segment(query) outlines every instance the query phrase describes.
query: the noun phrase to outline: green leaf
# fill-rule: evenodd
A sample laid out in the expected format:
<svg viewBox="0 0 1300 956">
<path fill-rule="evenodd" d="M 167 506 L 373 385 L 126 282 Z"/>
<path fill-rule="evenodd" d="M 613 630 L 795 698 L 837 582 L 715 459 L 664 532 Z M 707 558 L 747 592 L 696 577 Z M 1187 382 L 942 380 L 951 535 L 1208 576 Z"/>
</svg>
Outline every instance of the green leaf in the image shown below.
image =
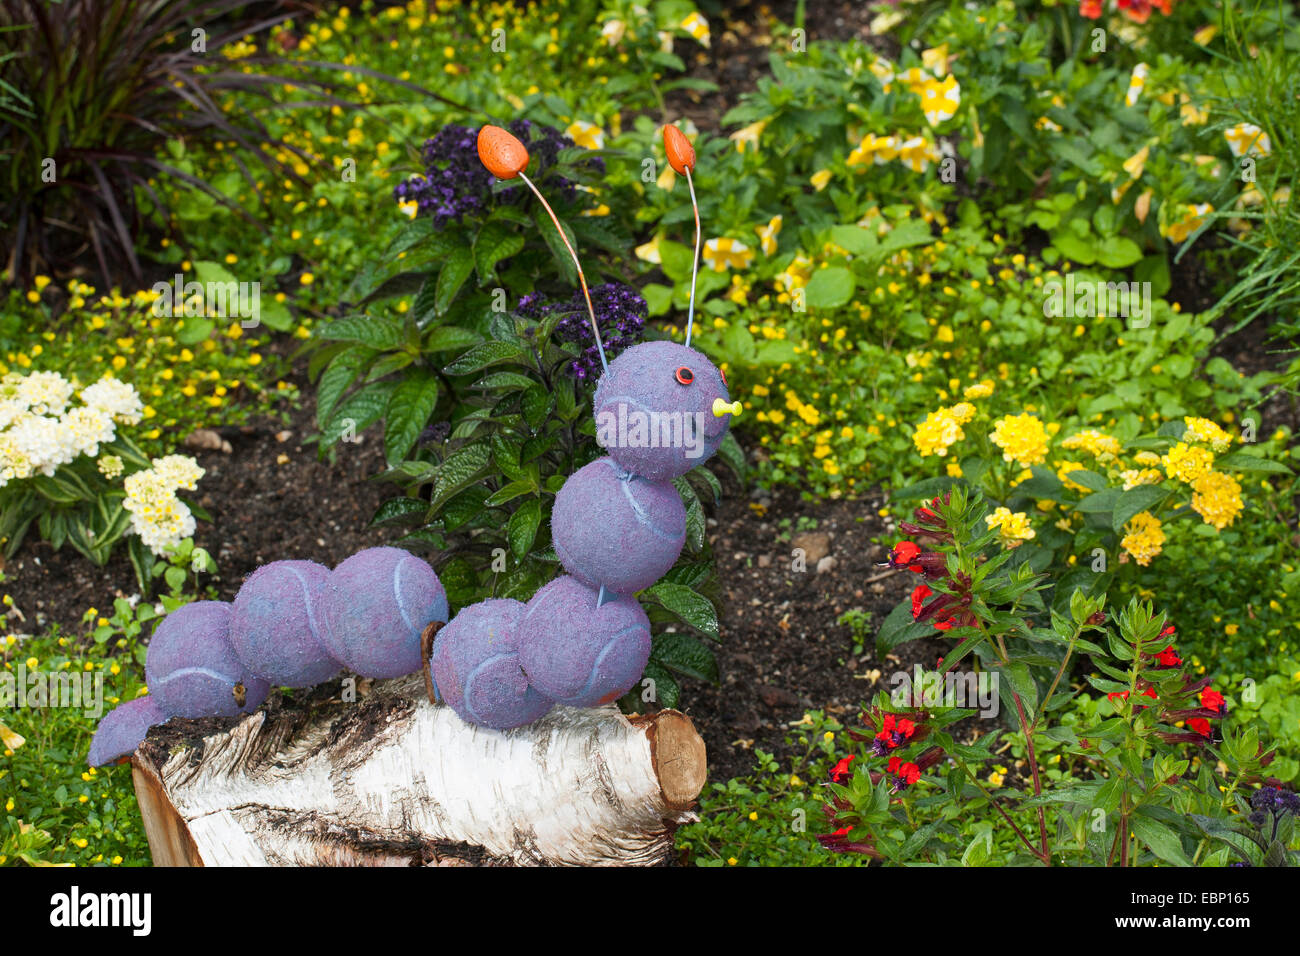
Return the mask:
<svg viewBox="0 0 1300 956">
<path fill-rule="evenodd" d="M 451 375 L 461 375 L 471 373 L 493 365 L 508 362 L 517 362 L 526 355 L 525 351 L 518 346 L 506 342 L 488 341 L 474 347 L 443 368 L 445 373 Z"/>
<path fill-rule="evenodd" d="M 1291 474 L 1291 469 L 1284 464 L 1244 452 L 1236 452 L 1222 456 L 1215 461 L 1215 469 L 1222 472 L 1227 471 L 1262 472 L 1266 473 Z"/>
<path fill-rule="evenodd" d="M 403 377 L 394 390 L 389 402 L 386 418 L 384 440 L 385 457 L 390 467 L 400 462 L 412 448 L 437 404 L 439 385 L 437 377 L 428 371 L 416 370 Z"/>
<path fill-rule="evenodd" d="M 1137 514 L 1155 508 L 1169 496 L 1169 491 L 1157 485 L 1140 485 L 1121 493 L 1115 503 L 1112 521 L 1112 528 L 1117 533 L 1122 532 L 1126 524 Z"/>
<path fill-rule="evenodd" d="M 322 431 L 321 445 L 327 448 L 337 442 L 350 428 L 352 435 L 358 435 L 366 428 L 381 418 L 387 410 L 389 399 L 396 383 L 392 382 L 379 382 L 362 388 L 349 397 L 336 408 Z"/>
<path fill-rule="evenodd" d="M 1076 506 L 1076 510 L 1085 513 L 1096 513 L 1100 514 L 1113 511 L 1121 492 L 1120 488 L 1109 488 L 1103 491 L 1091 494 L 1083 498 Z"/>
<path fill-rule="evenodd" d="M 650 659 L 678 673 L 717 685 L 720 681 L 716 657 L 711 649 L 689 634 L 668 632 L 654 636 Z"/>
<path fill-rule="evenodd" d="M 1145 816 L 1140 811 L 1130 819 L 1130 824 L 1135 835 L 1152 850 L 1157 857 L 1176 866 L 1189 867 L 1193 866 L 1192 862 L 1185 856 L 1179 836 L 1169 827 Z"/>
<path fill-rule="evenodd" d="M 499 221 L 486 223 L 475 239 L 473 253 L 475 265 L 481 285 L 494 276 L 497 263 L 520 252 L 525 244 L 524 238 L 504 223 Z"/>
<path fill-rule="evenodd" d="M 676 616 L 685 623 L 715 640 L 719 640 L 719 627 L 716 611 L 712 603 L 703 596 L 682 585 L 662 581 L 643 592 L 646 599 L 654 601 Z"/>
<path fill-rule="evenodd" d="M 428 502 L 422 499 L 400 496 L 396 496 L 386 500 L 379 506 L 371 520 L 370 525 L 374 527 L 392 524 L 404 523 L 416 515 L 424 516 L 428 509 Z"/>
<path fill-rule="evenodd" d="M 474 269 L 474 255 L 470 249 L 460 245 L 446 259 L 439 274 L 435 298 L 435 312 L 440 316 L 445 314 L 459 291 Z"/>
<path fill-rule="evenodd" d="M 572 257 L 548 215 L 541 207 L 537 206 L 533 212 L 534 224 L 550 250 L 565 284 L 574 285 L 577 281 L 577 274 Z M 565 227 L 565 235 L 568 236 L 570 245 L 576 249 L 576 243 L 571 230 Z M 563 219 L 560 226 L 564 227 Z"/>
<path fill-rule="evenodd" d="M 356 342 L 378 351 L 393 349 L 402 345 L 404 340 L 404 330 L 396 322 L 363 315 L 354 315 L 335 320 L 315 329 L 313 333 L 319 339 Z"/>
<path fill-rule="evenodd" d="M 509 519 L 507 530 L 507 535 L 512 552 L 517 560 L 522 560 L 532 548 L 541 519 L 541 501 L 535 497 L 523 502 Z"/>
<path fill-rule="evenodd" d="M 902 644 L 935 634 L 933 627 L 927 623 L 913 621 L 910 599 L 906 599 L 897 605 L 884 620 L 876 637 L 877 654 L 883 656 Z"/>
<path fill-rule="evenodd" d="M 855 281 L 852 271 L 843 267 L 830 267 L 816 271 L 808 282 L 806 289 L 806 304 L 809 308 L 820 309 L 833 309 L 845 305 L 852 297 L 855 287 Z"/>
<path fill-rule="evenodd" d="M 462 448 L 450 456 L 437 470 L 435 490 L 431 502 L 432 507 L 437 508 L 460 491 L 479 480 L 489 469 L 491 458 L 490 448 L 486 442 L 476 442 Z"/>
<path fill-rule="evenodd" d="M 1105 491 L 1109 486 L 1107 479 L 1103 476 L 1093 471 L 1085 469 L 1079 469 L 1067 473 L 1066 477 L 1075 483 L 1083 486 L 1094 492 Z"/>
<path fill-rule="evenodd" d="M 426 352 L 434 352 L 452 350 L 459 351 L 470 348 L 482 342 L 482 335 L 471 330 L 455 326 L 440 326 L 432 329 L 426 334 L 423 347 Z"/>
</svg>

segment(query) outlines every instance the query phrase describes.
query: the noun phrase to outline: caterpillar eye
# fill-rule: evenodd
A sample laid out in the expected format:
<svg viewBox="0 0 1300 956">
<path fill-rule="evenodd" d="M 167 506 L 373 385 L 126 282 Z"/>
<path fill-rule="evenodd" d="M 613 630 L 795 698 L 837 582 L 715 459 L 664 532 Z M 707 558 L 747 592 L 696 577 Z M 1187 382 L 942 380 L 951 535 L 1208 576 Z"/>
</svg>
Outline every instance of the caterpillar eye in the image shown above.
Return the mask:
<svg viewBox="0 0 1300 956">
<path fill-rule="evenodd" d="M 719 373 L 723 382 L 724 386 L 729 386 L 726 375 L 724 370 L 719 369 Z"/>
<path fill-rule="evenodd" d="M 675 374 L 676 381 L 685 386 L 693 383 L 694 378 L 694 374 L 692 370 L 685 366 L 677 367 Z"/>
</svg>

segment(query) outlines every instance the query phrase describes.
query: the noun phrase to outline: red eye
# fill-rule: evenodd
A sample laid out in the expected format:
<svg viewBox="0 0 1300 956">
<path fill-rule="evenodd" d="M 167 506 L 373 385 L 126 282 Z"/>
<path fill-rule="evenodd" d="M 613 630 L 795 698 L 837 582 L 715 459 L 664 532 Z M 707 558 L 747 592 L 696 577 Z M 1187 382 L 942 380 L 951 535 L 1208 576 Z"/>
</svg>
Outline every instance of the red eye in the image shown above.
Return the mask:
<svg viewBox="0 0 1300 956">
<path fill-rule="evenodd" d="M 683 366 L 677 368 L 675 375 L 676 380 L 683 385 L 691 385 L 694 379 L 694 374 L 690 368 Z"/>
</svg>

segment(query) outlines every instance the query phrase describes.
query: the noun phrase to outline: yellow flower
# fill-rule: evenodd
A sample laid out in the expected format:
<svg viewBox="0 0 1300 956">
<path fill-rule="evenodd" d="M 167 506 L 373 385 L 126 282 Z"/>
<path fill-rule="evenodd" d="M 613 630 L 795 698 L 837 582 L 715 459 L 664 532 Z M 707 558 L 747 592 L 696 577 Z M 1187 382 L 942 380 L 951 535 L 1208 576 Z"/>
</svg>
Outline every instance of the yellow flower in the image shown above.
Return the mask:
<svg viewBox="0 0 1300 956">
<path fill-rule="evenodd" d="M 899 148 L 899 140 L 892 136 L 879 136 L 869 133 L 861 141 L 849 155 L 846 161 L 847 165 L 852 166 L 868 165 L 872 163 L 883 164 L 898 157 Z"/>
<path fill-rule="evenodd" d="M 707 240 L 702 251 L 702 259 L 715 271 L 721 272 L 729 268 L 746 268 L 753 258 L 753 251 L 739 241 L 729 237 L 720 237 Z"/>
<path fill-rule="evenodd" d="M 1191 506 L 1202 518 L 1204 522 L 1220 530 L 1232 523 L 1243 508 L 1240 484 L 1230 476 L 1209 469 L 1191 481 L 1194 492 L 1191 501 Z"/>
<path fill-rule="evenodd" d="M 576 120 L 566 128 L 566 133 L 574 142 L 578 146 L 593 150 L 603 149 L 604 144 L 604 134 L 601 128 L 591 123 L 580 120 Z"/>
<path fill-rule="evenodd" d="M 1178 442 L 1162 459 L 1162 464 L 1169 477 L 1191 484 L 1211 469 L 1215 456 L 1208 450 Z"/>
<path fill-rule="evenodd" d="M 810 178 L 810 182 L 818 192 L 822 191 L 829 183 L 832 177 L 831 171 L 825 168 L 814 173 Z"/>
<path fill-rule="evenodd" d="M 729 139 L 735 143 L 738 152 L 744 153 L 747 148 L 758 149 L 759 139 L 767 124 L 767 121 L 757 121 L 729 135 Z"/>
<path fill-rule="evenodd" d="M 962 426 L 973 418 L 975 411 L 974 406 L 963 402 L 950 407 L 944 407 L 928 414 L 926 420 L 917 426 L 913 436 L 913 441 L 922 457 L 933 455 L 944 457 L 952 445 L 965 437 Z"/>
<path fill-rule="evenodd" d="M 1070 450 L 1082 449 L 1095 457 L 1102 458 L 1118 456 L 1121 450 L 1121 445 L 1116 439 L 1096 430 L 1090 429 L 1079 432 L 1060 443 L 1062 448 Z"/>
<path fill-rule="evenodd" d="M 994 430 L 990 435 L 991 440 L 1003 450 L 1004 461 L 1016 461 L 1023 467 L 1044 463 L 1047 456 L 1047 434 L 1041 422 L 1031 414 L 1022 414 L 1017 416 L 1007 416 L 994 423 Z"/>
<path fill-rule="evenodd" d="M 311 285 L 314 281 L 314 275 L 309 272 L 305 272 L 300 275 L 300 285 L 306 286 Z"/>
<path fill-rule="evenodd" d="M 706 48 L 710 46 L 710 32 L 708 22 L 697 12 L 693 12 L 678 24 L 680 28 Z"/>
<path fill-rule="evenodd" d="M 1142 566 L 1148 566 L 1153 557 L 1159 555 L 1166 540 L 1161 523 L 1157 517 L 1145 511 L 1134 516 L 1126 526 L 1127 533 L 1121 541 L 1121 546 Z"/>
<path fill-rule="evenodd" d="M 783 216 L 778 214 L 770 220 L 766 226 L 759 226 L 755 228 L 760 240 L 760 247 L 765 256 L 774 256 L 777 250 L 777 236 L 780 232 L 783 224 Z"/>
<path fill-rule="evenodd" d="M 1227 636 L 1235 636 L 1239 630 L 1239 626 L 1235 623 L 1225 624 L 1224 631 Z"/>
<path fill-rule="evenodd" d="M 1179 243 L 1184 241 L 1203 224 L 1205 217 L 1215 209 L 1210 203 L 1200 203 L 1180 207 L 1184 213 L 1183 217 L 1170 225 L 1161 227 L 1161 233 L 1174 242 Z"/>
<path fill-rule="evenodd" d="M 1224 131 L 1224 136 L 1234 157 L 1240 157 L 1246 155 L 1268 155 L 1271 151 L 1271 142 L 1268 136 L 1258 127 L 1248 123 L 1241 123 L 1229 128 Z"/>
<path fill-rule="evenodd" d="M 988 397 L 992 395 L 994 391 L 994 381 L 985 379 L 975 385 L 969 386 L 964 390 L 963 395 L 968 400 L 980 399 Z"/>
<path fill-rule="evenodd" d="M 1147 63 L 1139 63 L 1133 68 L 1125 98 L 1126 105 L 1134 106 L 1140 97 L 1145 85 L 1146 79 L 1149 69 Z"/>
<path fill-rule="evenodd" d="M 661 264 L 660 247 L 662 235 L 656 235 L 650 241 L 635 248 L 635 253 L 637 257 L 643 261 L 654 264 Z"/>
<path fill-rule="evenodd" d="M 927 121 L 933 126 L 952 118 L 959 107 L 961 102 L 960 87 L 954 76 L 950 75 L 941 80 L 927 80 L 919 91 L 922 109 Z"/>
<path fill-rule="evenodd" d="M 1188 416 L 1184 418 L 1186 429 L 1183 436 L 1186 440 L 1200 442 L 1211 445 L 1215 453 L 1221 454 L 1227 451 L 1231 444 L 1233 438 L 1216 423 L 1204 418 Z"/>
</svg>

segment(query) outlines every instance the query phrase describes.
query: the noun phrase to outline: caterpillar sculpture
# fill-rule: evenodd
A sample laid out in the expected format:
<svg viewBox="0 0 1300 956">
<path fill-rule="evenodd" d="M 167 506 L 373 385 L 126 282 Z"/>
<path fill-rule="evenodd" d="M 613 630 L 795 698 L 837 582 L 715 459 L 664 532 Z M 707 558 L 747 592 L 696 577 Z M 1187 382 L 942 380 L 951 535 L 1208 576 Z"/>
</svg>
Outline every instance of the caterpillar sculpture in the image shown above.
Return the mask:
<svg viewBox="0 0 1300 956">
<path fill-rule="evenodd" d="M 555 551 L 565 571 L 527 601 L 488 599 L 462 609 L 449 623 L 446 593 L 431 566 L 402 549 L 381 546 L 353 554 L 332 570 L 310 561 L 286 560 L 264 565 L 248 577 L 232 602 L 199 601 L 172 612 L 156 628 L 145 658 L 148 695 L 121 704 L 102 719 L 90 747 L 89 764 L 102 765 L 132 754 L 152 726 L 176 717 L 232 716 L 259 708 L 273 686 L 308 687 L 330 679 L 345 668 L 363 677 L 390 678 L 426 669 L 432 692 L 468 723 L 499 730 L 523 726 L 543 716 L 555 704 L 590 708 L 623 696 L 643 674 L 651 650 L 650 622 L 633 594 L 653 584 L 673 566 L 685 542 L 686 512 L 672 481 L 715 453 L 741 403 L 730 403 L 725 376 L 703 354 L 690 348 L 695 286 L 693 274 L 685 344 L 659 340 L 636 345 L 607 363 L 581 265 L 551 207 L 524 173 L 529 157 L 523 144 L 504 129 L 485 125 L 478 135 L 478 156 L 495 177 L 523 180 L 549 213 L 577 268 L 604 370 L 593 397 L 598 439 L 608 454 L 572 474 L 557 494 L 550 522 Z M 663 139 L 670 166 L 687 178 L 696 224 L 695 269 L 700 253 L 699 215 L 693 187 L 694 149 L 676 126 L 666 126 Z M 434 622 L 440 623 L 427 660 L 422 639 Z"/>
</svg>

